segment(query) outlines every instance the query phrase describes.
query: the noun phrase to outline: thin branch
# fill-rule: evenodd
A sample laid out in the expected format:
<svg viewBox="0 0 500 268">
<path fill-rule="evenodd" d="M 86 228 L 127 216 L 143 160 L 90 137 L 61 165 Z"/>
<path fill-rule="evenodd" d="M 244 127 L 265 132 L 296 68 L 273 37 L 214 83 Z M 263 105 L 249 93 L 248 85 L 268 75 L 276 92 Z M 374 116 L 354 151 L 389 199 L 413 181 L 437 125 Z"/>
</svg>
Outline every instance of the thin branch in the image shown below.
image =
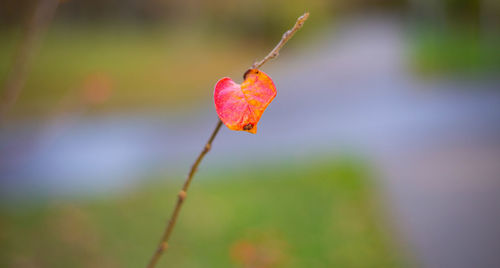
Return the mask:
<svg viewBox="0 0 500 268">
<path fill-rule="evenodd" d="M 0 125 L 4 119 L 5 120 L 6 115 L 17 99 L 25 83 L 27 76 L 33 57 L 42 37 L 54 15 L 60 0 L 39 0 L 32 18 L 28 25 L 25 33 L 21 42 L 19 43 L 10 72 L 5 81 L 4 90 L 0 99 Z"/>
<path fill-rule="evenodd" d="M 281 40 L 266 57 L 260 61 L 255 63 L 252 65 L 252 69 L 256 69 L 259 68 L 271 59 L 276 58 L 279 54 L 279 52 L 281 49 L 302 26 L 309 16 L 309 15 L 308 11 L 298 18 L 294 26 L 289 30 L 284 33 Z"/>
<path fill-rule="evenodd" d="M 157 249 L 151 258 L 147 268 L 154 268 L 162 254 L 165 252 L 168 247 L 168 241 L 175 225 L 183 203 L 187 195 L 187 192 L 191 182 L 197 170 L 199 165 L 206 154 L 210 151 L 212 144 L 222 125 L 222 121 L 218 120 L 217 124 L 210 137 L 193 164 L 188 174 L 182 189 L 178 194 L 176 204 L 174 209 L 162 236 Z M 303 25 L 303 24 L 310 14 L 306 13 L 297 19 L 297 21 L 293 28 L 286 32 L 278 44 L 264 59 L 259 62 L 254 64 L 251 68 L 259 68 L 269 60 L 278 56 L 280 50 L 285 44 Z"/>
<path fill-rule="evenodd" d="M 147 267 L 150 268 L 154 268 L 161 255 L 168 247 L 168 241 L 177 220 L 180 210 L 185 199 L 187 195 L 187 191 L 194 175 L 196 173 L 198 166 L 204 157 L 211 149 L 212 143 L 220 129 L 222 125 L 222 121 L 219 120 L 209 139 L 200 153 L 192 166 L 182 189 L 179 193 L 176 205 L 165 230 L 163 234 L 159 245 L 156 251 L 152 257 Z"/>
</svg>

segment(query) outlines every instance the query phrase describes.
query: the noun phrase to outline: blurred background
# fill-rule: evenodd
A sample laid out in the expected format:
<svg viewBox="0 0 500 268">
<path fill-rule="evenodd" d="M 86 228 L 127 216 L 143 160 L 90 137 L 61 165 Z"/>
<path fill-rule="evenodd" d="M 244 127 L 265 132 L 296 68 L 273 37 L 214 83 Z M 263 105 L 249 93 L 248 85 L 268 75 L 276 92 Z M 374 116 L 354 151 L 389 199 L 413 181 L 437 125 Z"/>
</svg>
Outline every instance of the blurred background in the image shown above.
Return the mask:
<svg viewBox="0 0 500 268">
<path fill-rule="evenodd" d="M 154 251 L 188 169 L 218 120 L 212 102 L 213 84 L 226 75 L 238 81 L 250 65 L 266 55 L 305 10 L 312 13 L 304 28 L 283 48 L 279 58 L 262 66 L 276 84 L 279 93 L 260 121 L 258 135 L 222 129 L 196 175 L 166 255 L 160 262 L 160 267 L 500 267 L 500 63 L 500 2 L 495 0 L 358 0 L 354 1 L 316 0 L 241 1 L 161 0 L 66 0 L 1 0 L 0 7 L 0 267 L 143 267 Z"/>
</svg>

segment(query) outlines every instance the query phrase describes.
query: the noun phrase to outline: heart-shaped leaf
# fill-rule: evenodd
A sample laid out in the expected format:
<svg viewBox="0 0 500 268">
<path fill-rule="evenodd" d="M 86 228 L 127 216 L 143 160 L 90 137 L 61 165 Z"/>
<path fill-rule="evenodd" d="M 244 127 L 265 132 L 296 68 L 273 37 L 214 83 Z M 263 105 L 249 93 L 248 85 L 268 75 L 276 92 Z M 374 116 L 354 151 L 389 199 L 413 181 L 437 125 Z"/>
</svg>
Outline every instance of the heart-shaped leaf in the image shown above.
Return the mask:
<svg viewBox="0 0 500 268">
<path fill-rule="evenodd" d="M 249 69 L 244 76 L 245 80 L 241 85 L 236 83 L 228 77 L 220 79 L 215 86 L 214 93 L 214 98 L 216 111 L 220 119 L 229 129 L 239 131 L 243 130 L 255 134 L 257 131 L 257 124 L 261 117 L 264 111 L 274 98 L 277 93 L 274 83 L 268 75 L 257 69 Z"/>
</svg>

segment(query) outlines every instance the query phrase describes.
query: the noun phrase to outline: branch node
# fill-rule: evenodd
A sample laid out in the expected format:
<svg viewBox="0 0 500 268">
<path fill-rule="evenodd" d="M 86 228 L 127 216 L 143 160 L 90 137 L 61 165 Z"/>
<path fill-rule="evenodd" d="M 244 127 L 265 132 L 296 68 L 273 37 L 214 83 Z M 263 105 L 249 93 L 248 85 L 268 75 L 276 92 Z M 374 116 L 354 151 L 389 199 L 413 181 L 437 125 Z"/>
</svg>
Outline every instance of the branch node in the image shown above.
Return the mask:
<svg viewBox="0 0 500 268">
<path fill-rule="evenodd" d="M 204 150 L 206 153 L 210 151 L 211 147 L 211 146 L 212 145 L 207 143 L 204 148 Z"/>
<path fill-rule="evenodd" d="M 187 195 L 186 191 L 182 190 L 181 190 L 178 195 L 178 197 L 180 201 L 184 201 Z"/>
</svg>

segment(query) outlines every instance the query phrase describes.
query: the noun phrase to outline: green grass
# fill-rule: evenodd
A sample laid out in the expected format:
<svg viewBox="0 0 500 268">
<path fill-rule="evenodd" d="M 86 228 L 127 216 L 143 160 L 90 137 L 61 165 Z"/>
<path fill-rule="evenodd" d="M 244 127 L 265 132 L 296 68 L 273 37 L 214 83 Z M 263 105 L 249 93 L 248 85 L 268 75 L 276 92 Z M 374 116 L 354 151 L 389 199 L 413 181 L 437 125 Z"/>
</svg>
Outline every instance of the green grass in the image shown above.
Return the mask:
<svg viewBox="0 0 500 268">
<path fill-rule="evenodd" d="M 238 78 L 254 60 L 266 53 L 261 40 L 251 40 L 233 39 L 225 34 L 204 32 L 200 29 L 179 27 L 175 28 L 157 25 L 145 26 L 121 25 L 66 25 L 53 25 L 44 37 L 42 45 L 33 59 L 33 64 L 25 86 L 10 116 L 38 117 L 84 110 L 93 113 L 153 109 L 174 110 L 181 107 L 184 111 L 200 105 L 201 100 L 210 99 L 211 90 L 218 78 L 229 75 Z M 0 85 L 7 76 L 17 44 L 20 40 L 20 33 L 13 31 L 0 33 Z M 92 95 L 105 97 L 92 100 Z"/>
<path fill-rule="evenodd" d="M 391 238 L 380 224 L 379 212 L 370 185 L 370 171 L 356 161 L 346 159 L 303 163 L 286 163 L 255 167 L 251 169 L 234 168 L 210 173 L 200 172 L 192 185 L 176 228 L 172 237 L 169 250 L 161 261 L 159 267 L 382 267 L 401 267 L 399 253 L 390 242 Z M 90 201 L 51 202 L 15 210 L 6 208 L 0 215 L 0 267 L 143 267 L 152 253 L 176 198 L 176 194 L 182 183 L 178 178 L 167 183 L 158 183 L 138 188 L 118 196 L 104 197 Z"/>
<path fill-rule="evenodd" d="M 440 32 L 432 30 L 421 31 L 416 34 L 413 55 L 413 61 L 415 69 L 421 73 L 426 74 L 451 74 L 455 73 L 472 75 L 485 74 L 494 74 L 500 72 L 500 37 L 496 36 L 482 37 L 477 32 L 469 30 L 452 29 Z"/>
</svg>

